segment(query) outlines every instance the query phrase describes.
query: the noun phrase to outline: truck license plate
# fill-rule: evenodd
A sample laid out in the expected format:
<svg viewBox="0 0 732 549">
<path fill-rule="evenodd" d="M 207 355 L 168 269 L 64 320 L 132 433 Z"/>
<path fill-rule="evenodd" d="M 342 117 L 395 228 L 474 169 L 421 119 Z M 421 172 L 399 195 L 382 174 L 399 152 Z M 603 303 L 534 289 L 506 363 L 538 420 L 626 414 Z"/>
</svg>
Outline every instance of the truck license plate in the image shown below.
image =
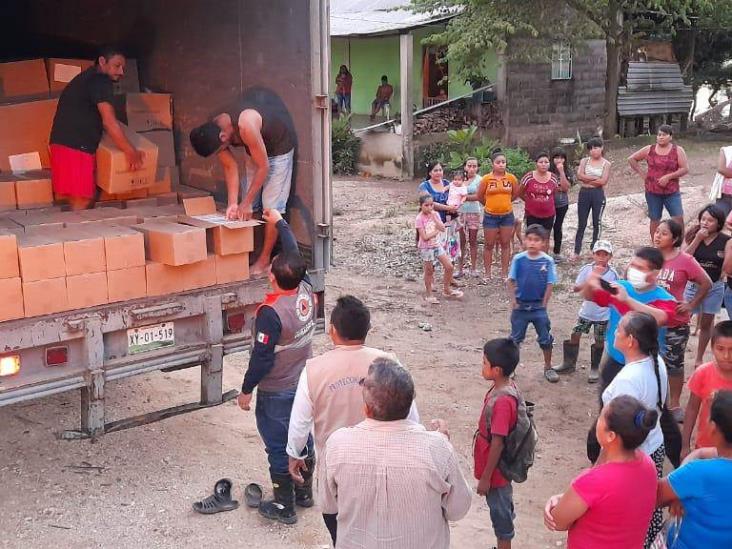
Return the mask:
<svg viewBox="0 0 732 549">
<path fill-rule="evenodd" d="M 175 345 L 174 325 L 173 321 L 164 323 L 137 328 L 127 330 L 128 344 L 128 354 L 135 354 Z"/>
</svg>

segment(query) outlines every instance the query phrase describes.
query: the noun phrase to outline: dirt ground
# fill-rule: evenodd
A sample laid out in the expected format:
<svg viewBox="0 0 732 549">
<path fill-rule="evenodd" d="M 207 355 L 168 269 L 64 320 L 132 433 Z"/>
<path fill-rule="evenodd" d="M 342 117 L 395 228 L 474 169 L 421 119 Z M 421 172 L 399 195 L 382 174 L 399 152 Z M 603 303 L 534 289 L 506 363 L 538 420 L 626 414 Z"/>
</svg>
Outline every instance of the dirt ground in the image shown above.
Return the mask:
<svg viewBox="0 0 732 549">
<path fill-rule="evenodd" d="M 0 501 L 0 547 L 179 547 L 248 546 L 268 548 L 328 547 L 328 537 L 317 509 L 298 511 L 299 523 L 292 527 L 271 524 L 246 508 L 209 517 L 194 514 L 190 504 L 208 493 L 217 479 L 227 476 L 235 480 L 237 497 L 246 482 L 256 481 L 268 487 L 266 459 L 251 412 L 242 412 L 232 403 L 105 436 L 95 443 L 58 441 L 55 432 L 79 426 L 79 395 L 73 392 L 0 409 Z M 487 384 L 480 377 L 480 349 L 485 339 L 509 333 L 508 301 L 501 283 L 465 282 L 465 300 L 426 307 L 421 300 L 421 268 L 414 249 L 412 224 L 416 211 L 414 182 L 354 179 L 334 181 L 335 265 L 327 277 L 327 304 L 343 293 L 356 294 L 371 307 L 374 321 L 368 344 L 395 352 L 415 376 L 419 409 L 424 421 L 440 416 L 449 422 L 453 444 L 462 458 L 463 471 L 473 486 L 471 441 Z M 563 491 L 574 476 L 585 466 L 584 437 L 596 410 L 596 389 L 586 383 L 589 344 L 583 344 L 578 372 L 551 386 L 541 378 L 540 352 L 531 334 L 524 346 L 517 381 L 527 399 L 536 402 L 536 418 L 541 439 L 536 462 L 526 483 L 514 486 L 517 519 L 515 548 L 546 548 L 564 546 L 565 535 L 547 532 L 542 525 L 542 508 L 549 495 Z M 632 249 L 649 241 L 641 181 L 627 169 L 624 160 L 641 141 L 609 147 L 608 157 L 615 162 L 602 234 L 616 245 L 616 265 L 623 268 Z M 194 369 L 170 374 L 157 374 L 118 381 L 107 386 L 109 420 L 197 399 L 198 371 Z M 720 143 L 682 140 L 690 160 L 691 171 L 682 184 L 686 212 L 693 212 L 706 201 Z M 561 264 L 560 281 L 549 309 L 557 342 L 569 336 L 581 300 L 569 293 L 579 265 Z M 486 503 L 476 495 L 470 514 L 452 527 L 452 547 L 460 548 L 492 547 L 494 540 Z M 238 388 L 247 363 L 247 354 L 226 357 L 225 388 Z M 569 251 L 576 224 L 576 208 L 571 207 L 565 223 L 565 251 Z M 316 353 L 329 347 L 325 336 L 317 336 Z M 688 364 L 697 339 L 692 338 L 687 356 Z M 561 361 L 561 349 L 555 348 L 555 362 Z M 419 327 L 427 321 L 431 332 Z"/>
</svg>

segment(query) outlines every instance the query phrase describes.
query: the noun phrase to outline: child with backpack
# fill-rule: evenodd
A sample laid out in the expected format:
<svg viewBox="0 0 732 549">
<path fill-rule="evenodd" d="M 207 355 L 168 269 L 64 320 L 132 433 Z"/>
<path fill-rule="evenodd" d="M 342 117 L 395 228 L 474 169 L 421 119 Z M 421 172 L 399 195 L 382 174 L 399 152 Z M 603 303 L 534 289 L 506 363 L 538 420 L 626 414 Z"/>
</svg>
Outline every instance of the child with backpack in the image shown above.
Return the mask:
<svg viewBox="0 0 732 549">
<path fill-rule="evenodd" d="M 486 395 L 474 439 L 474 476 L 478 479 L 477 494 L 486 497 L 498 549 L 511 549 L 511 541 L 515 535 L 514 526 L 515 514 L 513 500 L 512 481 L 525 482 L 528 469 L 533 463 L 535 449 L 538 438 L 531 415 L 515 383 L 510 379 L 519 361 L 519 347 L 511 338 L 500 338 L 487 341 L 483 350 L 482 375 L 484 379 L 493 381 L 493 385 Z"/>
</svg>

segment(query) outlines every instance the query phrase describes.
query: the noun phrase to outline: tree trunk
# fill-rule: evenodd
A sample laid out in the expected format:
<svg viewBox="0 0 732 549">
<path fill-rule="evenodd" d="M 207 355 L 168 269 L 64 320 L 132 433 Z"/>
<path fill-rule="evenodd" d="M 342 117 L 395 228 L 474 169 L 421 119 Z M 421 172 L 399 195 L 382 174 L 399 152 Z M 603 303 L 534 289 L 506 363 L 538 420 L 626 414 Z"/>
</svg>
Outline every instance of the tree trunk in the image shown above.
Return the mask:
<svg viewBox="0 0 732 549">
<path fill-rule="evenodd" d="M 607 59 L 606 80 L 605 115 L 604 127 L 606 139 L 612 138 L 618 131 L 617 101 L 622 65 L 621 61 L 623 28 L 623 13 L 617 0 L 608 1 L 609 23 L 606 34 L 606 53 Z"/>
</svg>

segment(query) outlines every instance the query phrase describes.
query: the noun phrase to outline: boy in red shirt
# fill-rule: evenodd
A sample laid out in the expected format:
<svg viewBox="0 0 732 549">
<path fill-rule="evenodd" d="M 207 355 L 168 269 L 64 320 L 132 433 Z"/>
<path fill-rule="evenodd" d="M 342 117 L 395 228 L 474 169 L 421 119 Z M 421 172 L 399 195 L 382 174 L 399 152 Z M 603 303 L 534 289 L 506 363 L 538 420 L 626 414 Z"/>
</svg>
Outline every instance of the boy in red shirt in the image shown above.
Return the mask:
<svg viewBox="0 0 732 549">
<path fill-rule="evenodd" d="M 709 447 L 714 445 L 711 436 L 710 413 L 711 403 L 717 390 L 732 390 L 732 320 L 718 322 L 712 331 L 711 344 L 714 360 L 698 367 L 694 372 L 688 382 L 690 394 L 686 409 L 685 421 L 682 433 L 682 458 L 686 457 L 691 451 L 691 436 L 696 426 L 696 435 L 695 448 Z"/>
<path fill-rule="evenodd" d="M 497 540 L 497 549 L 510 549 L 512 540 L 515 534 L 513 521 L 515 517 L 511 483 L 504 476 L 498 468 L 498 464 L 505 445 L 505 439 L 517 423 L 519 391 L 514 382 L 510 379 L 519 361 L 519 348 L 509 337 L 489 340 L 484 346 L 483 355 L 482 375 L 484 379 L 493 381 L 493 385 L 486 395 L 475 438 L 474 453 L 475 478 L 479 480 L 476 493 L 486 497 L 494 530 Z"/>
</svg>

